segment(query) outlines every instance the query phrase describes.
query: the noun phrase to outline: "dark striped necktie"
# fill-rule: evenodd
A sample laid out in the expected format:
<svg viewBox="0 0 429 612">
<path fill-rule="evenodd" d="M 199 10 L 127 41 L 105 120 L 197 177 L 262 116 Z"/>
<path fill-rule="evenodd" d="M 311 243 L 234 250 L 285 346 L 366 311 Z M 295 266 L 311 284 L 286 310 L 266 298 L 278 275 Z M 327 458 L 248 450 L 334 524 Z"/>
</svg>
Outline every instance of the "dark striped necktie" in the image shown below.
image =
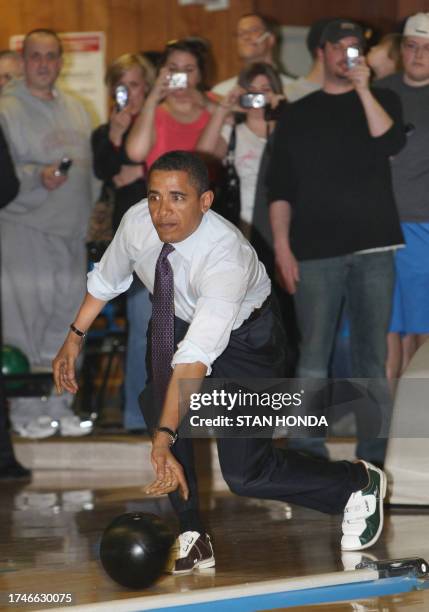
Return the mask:
<svg viewBox="0 0 429 612">
<path fill-rule="evenodd" d="M 172 267 L 168 260 L 168 255 L 175 250 L 170 243 L 164 243 L 156 264 L 154 289 L 152 303 L 151 354 L 153 379 L 159 400 L 163 401 L 172 371 L 171 364 L 174 352 L 174 279 Z"/>
</svg>

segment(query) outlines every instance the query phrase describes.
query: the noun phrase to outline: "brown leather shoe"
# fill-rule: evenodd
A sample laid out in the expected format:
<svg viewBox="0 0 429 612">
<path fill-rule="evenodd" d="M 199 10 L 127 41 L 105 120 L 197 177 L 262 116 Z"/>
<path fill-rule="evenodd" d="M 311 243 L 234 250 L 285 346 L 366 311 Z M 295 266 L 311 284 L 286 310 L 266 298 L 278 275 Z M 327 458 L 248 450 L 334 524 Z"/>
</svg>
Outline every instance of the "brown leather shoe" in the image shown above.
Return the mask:
<svg viewBox="0 0 429 612">
<path fill-rule="evenodd" d="M 212 545 L 208 534 L 201 534 L 195 531 L 188 531 L 179 535 L 177 542 L 177 546 L 175 550 L 176 554 L 173 562 L 167 570 L 167 573 L 176 574 L 189 573 L 196 569 L 201 569 L 210 568 L 215 566 L 215 560 Z"/>
</svg>

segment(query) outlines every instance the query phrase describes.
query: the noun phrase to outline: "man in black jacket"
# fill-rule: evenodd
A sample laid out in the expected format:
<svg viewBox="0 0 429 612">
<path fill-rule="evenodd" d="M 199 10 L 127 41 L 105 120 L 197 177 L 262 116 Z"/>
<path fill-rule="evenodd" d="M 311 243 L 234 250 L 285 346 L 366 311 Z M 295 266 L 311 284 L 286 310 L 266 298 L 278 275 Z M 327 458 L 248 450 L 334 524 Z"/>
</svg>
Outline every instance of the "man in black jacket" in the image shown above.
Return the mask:
<svg viewBox="0 0 429 612">
<path fill-rule="evenodd" d="M 290 106 L 276 127 L 268 181 L 270 196 L 270 212 L 277 267 L 287 290 L 293 294 L 300 336 L 300 353 L 297 375 L 303 378 L 323 379 L 327 377 L 330 358 L 343 302 L 347 302 L 351 331 L 353 378 L 380 379 L 385 378 L 386 336 L 390 318 L 394 274 L 393 251 L 404 244 L 392 191 L 389 157 L 398 153 L 405 143 L 400 101 L 394 92 L 380 89 L 374 91 L 369 88 L 369 68 L 361 56 L 351 65 L 348 59 L 351 49 L 362 51 L 364 40 L 361 28 L 353 22 L 334 20 L 325 28 L 319 52 L 324 62 L 325 78 L 323 89 L 308 96 Z M 385 440 L 364 440 L 361 435 L 357 451 L 359 457 L 381 464 L 384 458 Z M 317 453 L 323 454 L 323 445 L 319 439 Z"/>
</svg>

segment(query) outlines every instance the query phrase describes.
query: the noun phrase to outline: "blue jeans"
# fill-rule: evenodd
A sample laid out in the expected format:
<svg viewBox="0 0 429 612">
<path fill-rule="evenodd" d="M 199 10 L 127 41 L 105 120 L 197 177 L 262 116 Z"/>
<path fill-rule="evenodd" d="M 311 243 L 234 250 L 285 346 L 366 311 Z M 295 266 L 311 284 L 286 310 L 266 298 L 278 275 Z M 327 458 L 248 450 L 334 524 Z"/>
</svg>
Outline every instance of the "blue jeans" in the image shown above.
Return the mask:
<svg viewBox="0 0 429 612">
<path fill-rule="evenodd" d="M 127 294 L 128 341 L 127 346 L 125 383 L 125 405 L 123 419 L 125 429 L 142 429 L 146 427 L 139 405 L 138 398 L 146 383 L 147 374 L 146 367 L 146 356 L 147 340 L 146 336 L 148 324 L 151 317 L 152 307 L 149 297 L 149 292 L 136 277 Z"/>
<path fill-rule="evenodd" d="M 300 353 L 296 376 L 302 378 L 327 378 L 330 361 L 343 303 L 346 300 L 350 327 L 350 338 L 352 373 L 353 378 L 368 378 L 381 380 L 379 393 L 382 403 L 386 401 L 385 367 L 386 353 L 386 336 L 390 320 L 394 280 L 394 263 L 392 250 L 365 254 L 353 254 L 331 258 L 303 261 L 299 264 L 300 280 L 294 299 L 298 326 L 300 334 Z M 386 441 L 382 439 L 360 440 L 357 451 L 359 457 L 381 463 L 384 456 Z"/>
</svg>

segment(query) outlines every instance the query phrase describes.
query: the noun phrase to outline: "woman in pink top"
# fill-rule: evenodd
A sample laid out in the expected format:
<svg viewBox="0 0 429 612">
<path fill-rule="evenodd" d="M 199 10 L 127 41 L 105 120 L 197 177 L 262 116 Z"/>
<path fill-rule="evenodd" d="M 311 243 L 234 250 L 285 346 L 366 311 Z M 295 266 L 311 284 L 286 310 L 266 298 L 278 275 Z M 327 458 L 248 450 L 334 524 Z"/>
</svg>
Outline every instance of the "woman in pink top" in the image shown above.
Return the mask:
<svg viewBox="0 0 429 612">
<path fill-rule="evenodd" d="M 175 149 L 194 150 L 200 135 L 210 118 L 210 113 L 215 106 L 205 93 L 205 75 L 207 48 L 203 41 L 196 39 L 184 39 L 167 45 L 161 60 L 161 68 L 157 79 L 128 137 L 126 147 L 129 158 L 137 163 L 146 160 L 148 167 L 161 155 Z"/>
</svg>

